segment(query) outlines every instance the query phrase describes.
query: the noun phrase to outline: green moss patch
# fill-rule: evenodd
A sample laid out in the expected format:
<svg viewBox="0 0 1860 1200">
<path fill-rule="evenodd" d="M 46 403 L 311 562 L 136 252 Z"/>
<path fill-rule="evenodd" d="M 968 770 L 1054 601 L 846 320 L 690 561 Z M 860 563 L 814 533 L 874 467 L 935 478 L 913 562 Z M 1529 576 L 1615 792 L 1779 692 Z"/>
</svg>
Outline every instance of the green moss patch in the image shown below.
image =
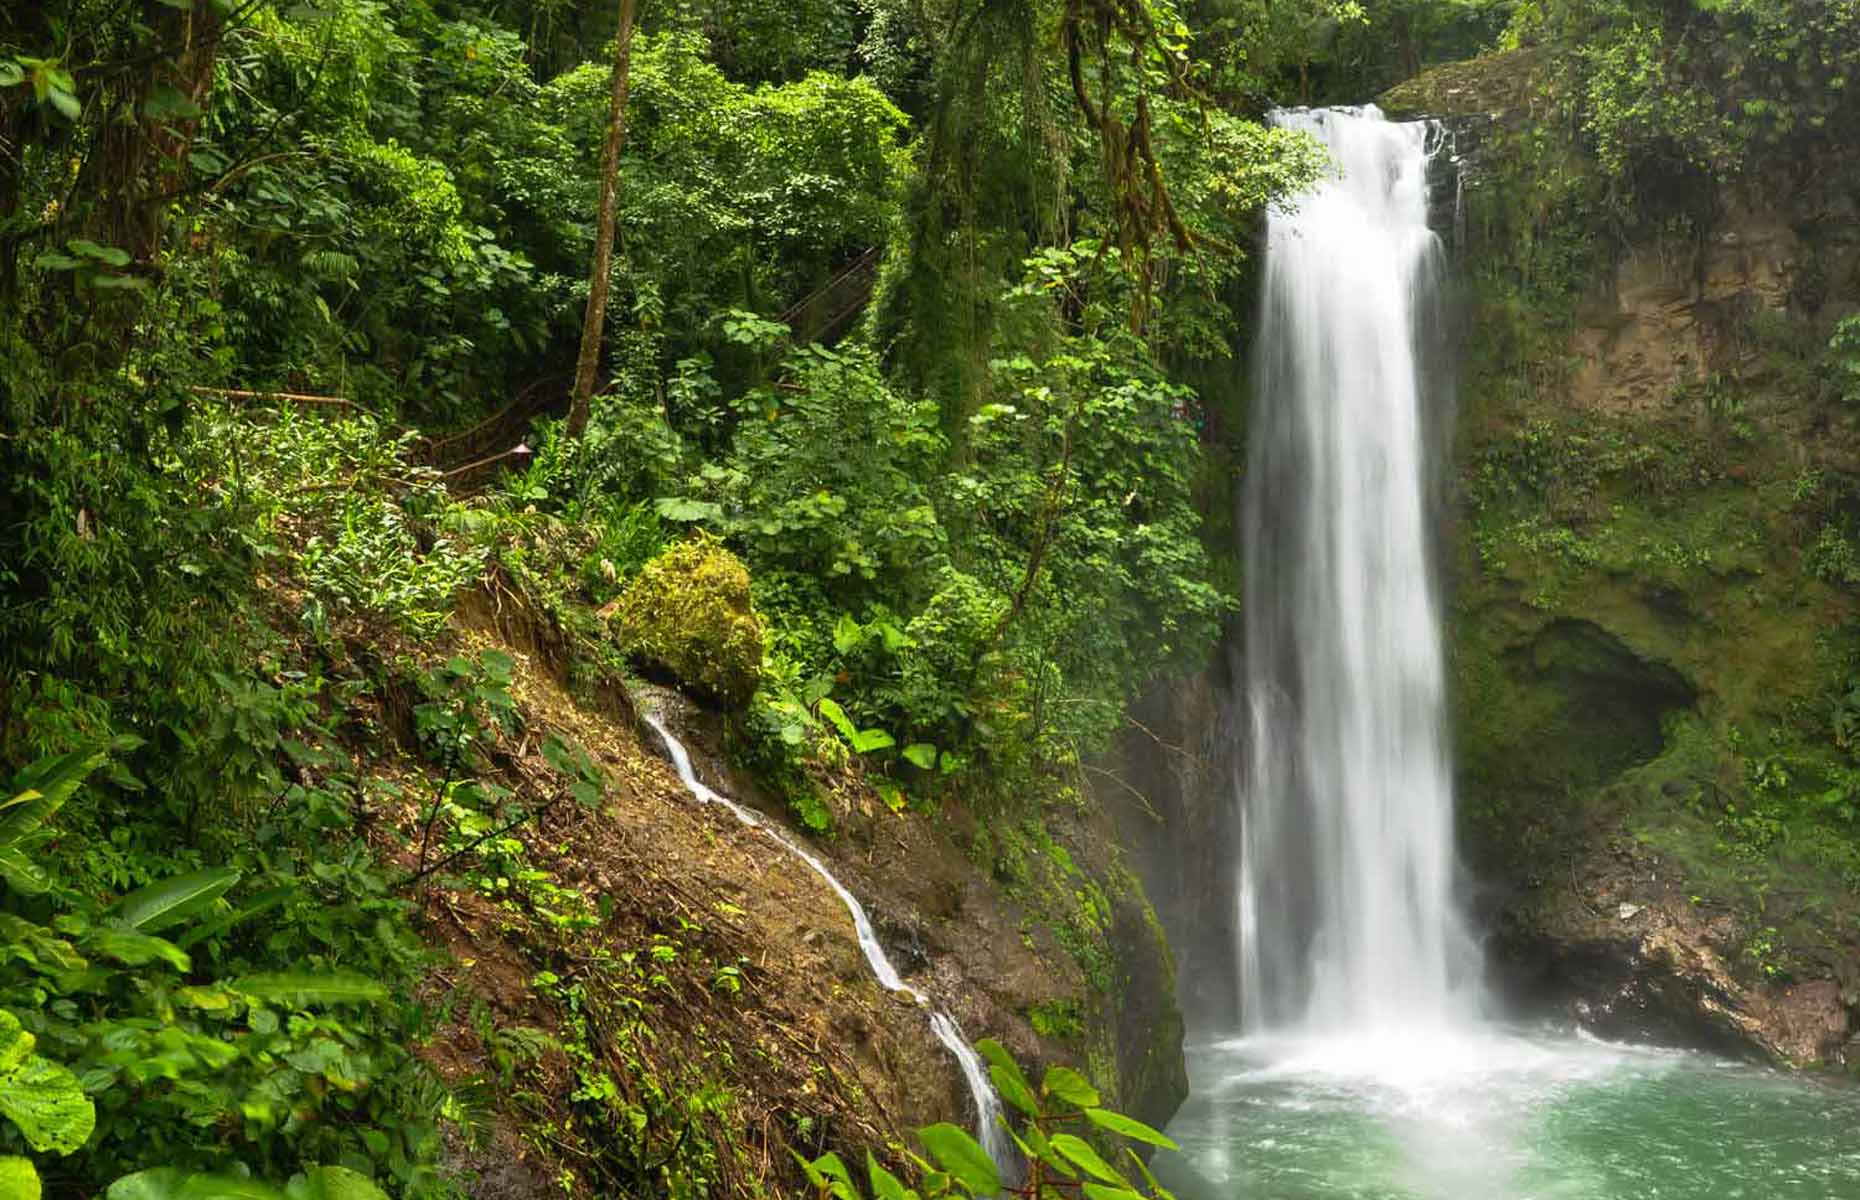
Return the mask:
<svg viewBox="0 0 1860 1200">
<path fill-rule="evenodd" d="M 751 603 L 749 574 L 745 566 L 716 539 L 701 534 L 671 547 L 647 564 L 620 597 L 612 617 L 621 646 L 651 667 L 659 668 L 690 689 L 736 707 L 746 703 L 759 681 L 764 645 L 763 627 Z"/>
</svg>

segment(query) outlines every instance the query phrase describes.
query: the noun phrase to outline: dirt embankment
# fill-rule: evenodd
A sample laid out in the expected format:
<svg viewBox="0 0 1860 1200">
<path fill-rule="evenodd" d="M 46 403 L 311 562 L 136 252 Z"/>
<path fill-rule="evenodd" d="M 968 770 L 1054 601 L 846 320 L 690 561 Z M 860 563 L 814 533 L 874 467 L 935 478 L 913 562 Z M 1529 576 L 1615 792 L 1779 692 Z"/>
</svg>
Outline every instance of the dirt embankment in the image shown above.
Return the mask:
<svg viewBox="0 0 1860 1200">
<path fill-rule="evenodd" d="M 456 1129 L 449 1158 L 481 1200 L 624 1194 L 801 1195 L 791 1153 L 894 1156 L 910 1130 L 935 1121 L 973 1121 L 958 1066 L 932 1036 L 924 1009 L 873 979 L 844 906 L 823 880 L 769 837 L 694 799 L 643 733 L 627 692 L 611 685 L 569 685 L 568 654 L 561 632 L 508 596 L 467 603 L 445 644 L 410 649 L 423 659 L 501 651 L 513 659 L 514 720 L 491 756 L 506 796 L 495 820 L 466 828 L 463 814 L 447 811 L 438 822 L 429 861 L 454 854 L 415 891 L 430 941 L 444 950 L 427 990 L 440 1021 L 424 1052 L 445 1078 L 478 1099 Z M 811 846 L 869 909 L 889 953 L 909 983 L 959 1018 L 969 1038 L 999 1038 L 1030 1068 L 1064 1060 L 1088 1070 L 1130 1111 L 1164 1120 L 1181 1097 L 1180 1026 L 1168 988 L 1167 948 L 1156 947 L 1163 970 L 1123 969 L 1097 1004 L 1074 956 L 966 852 L 972 822 L 952 806 L 942 817 L 891 813 L 874 795 L 845 816 L 836 837 Z M 441 778 L 413 752 L 411 696 L 383 702 L 380 773 L 402 779 L 402 798 L 376 829 L 377 850 L 414 872 Z M 676 697 L 657 695 L 711 784 L 783 822 L 784 805 L 719 767 L 717 719 Z M 1133 1063 L 1157 1057 L 1165 1069 L 1124 1070 L 1106 1021 L 1121 1011 L 1153 1014 L 1154 1024 Z M 592 806 L 566 797 L 555 743 L 584 751 L 602 795 Z M 1064 834 L 1081 863 L 1112 853 L 1083 823 Z M 1042 1030 L 1044 1013 L 1078 1017 Z M 532 814 L 503 831 L 503 816 Z"/>
</svg>

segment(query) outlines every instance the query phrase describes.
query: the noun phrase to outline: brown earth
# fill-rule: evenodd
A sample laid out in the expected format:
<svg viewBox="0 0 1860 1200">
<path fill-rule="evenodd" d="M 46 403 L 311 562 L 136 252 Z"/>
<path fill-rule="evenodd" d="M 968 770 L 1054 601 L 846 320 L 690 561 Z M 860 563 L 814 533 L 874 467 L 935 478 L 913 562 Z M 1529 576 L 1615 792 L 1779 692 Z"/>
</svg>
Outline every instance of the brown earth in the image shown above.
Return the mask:
<svg viewBox="0 0 1860 1200">
<path fill-rule="evenodd" d="M 431 970 L 423 996 L 445 1016 L 421 1054 L 476 1107 L 449 1132 L 448 1164 L 481 1200 L 662 1194 L 675 1188 L 662 1165 L 700 1138 L 721 1149 L 703 1182 L 713 1195 L 802 1195 L 791 1152 L 894 1161 L 910 1130 L 930 1122 L 974 1120 L 958 1066 L 931 1035 L 924 1009 L 873 980 L 842 902 L 803 862 L 720 808 L 697 804 L 643 734 L 627 690 L 592 667 L 572 636 L 497 580 L 465 600 L 446 636 L 418 646 L 377 629 L 340 629 L 336 653 L 378 663 L 433 663 L 501 648 L 514 658 L 515 729 L 495 741 L 490 778 L 511 791 L 494 816 L 532 815 L 476 849 L 444 819 L 425 862 L 446 865 L 412 886 L 428 939 L 447 959 Z M 1125 1011 L 1149 1021 L 1131 1052 L 1100 1062 L 1088 1050 L 1105 1039 L 1036 1032 L 1028 1014 L 1088 993 L 1080 968 L 1047 929 L 971 861 L 964 847 L 971 819 L 953 804 L 939 817 L 891 813 L 869 789 L 853 786 L 835 838 L 810 845 L 864 902 L 905 979 L 957 1016 L 970 1038 L 997 1037 L 1032 1071 L 1059 1061 L 1083 1067 L 1135 1114 L 1163 1122 L 1185 1091 L 1166 951 L 1146 924 L 1131 939 L 1161 958 L 1127 967 L 1093 1019 L 1100 1034 Z M 393 684 L 367 725 L 381 735 L 353 748 L 373 776 L 398 780 L 402 796 L 370 825 L 377 853 L 413 876 L 421 867 L 420 841 L 442 780 L 415 752 L 412 688 Z M 667 709 L 713 785 L 783 821 L 783 805 L 719 766 L 719 718 L 661 689 L 650 698 Z M 584 748 L 605 784 L 598 806 L 577 805 L 542 752 L 548 738 Z M 1101 868 L 1113 858 L 1108 831 L 1081 819 L 1062 835 L 1081 861 Z"/>
</svg>

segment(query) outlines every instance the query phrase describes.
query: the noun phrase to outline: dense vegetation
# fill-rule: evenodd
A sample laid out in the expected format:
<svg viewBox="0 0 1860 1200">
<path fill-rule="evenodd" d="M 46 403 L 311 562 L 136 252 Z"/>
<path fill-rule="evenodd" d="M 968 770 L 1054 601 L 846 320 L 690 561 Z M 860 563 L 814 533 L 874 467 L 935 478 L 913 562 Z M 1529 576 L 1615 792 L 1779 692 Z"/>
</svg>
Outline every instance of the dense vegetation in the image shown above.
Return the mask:
<svg viewBox="0 0 1860 1200">
<path fill-rule="evenodd" d="M 510 835 L 611 788 L 581 745 L 525 727 L 508 657 L 461 634 L 462 608 L 521 608 L 587 696 L 640 673 L 675 682 L 729 712 L 731 753 L 823 837 L 867 794 L 923 821 L 956 809 L 981 822 L 975 854 L 1053 924 L 1099 984 L 1105 899 L 1046 838 L 1043 808 L 1081 802 L 1085 774 L 1143 688 L 1204 665 L 1237 601 L 1236 550 L 1222 541 L 1240 443 L 1247 276 L 1260 211 L 1323 169 L 1313 147 L 1260 121 L 1271 103 L 1359 100 L 1433 63 L 1504 45 L 1537 56 L 1561 120 L 1529 183 L 1548 208 L 1505 217 L 1548 269 L 1492 284 L 1519 311 L 1566 312 L 1584 271 L 1646 229 L 1706 231 L 1697 181 L 1732 184 L 1809 154 L 1855 113 L 1847 78 L 1860 26 L 1852 3 L 1299 0 L 672 0 L 644 4 L 631 50 L 606 338 L 586 429 L 565 425 L 593 253 L 615 36 L 612 4 L 58 0 L 0 11 L 0 772 L 0 1072 L 0 1155 L 29 1153 L 54 1196 L 189 1196 L 188 1172 L 248 1173 L 291 1196 L 454 1195 L 444 1144 L 514 1110 L 546 1133 L 570 1194 L 725 1194 L 752 1186 L 708 1061 L 673 1079 L 641 1046 L 668 988 L 724 996 L 739 969 L 697 928 L 609 947 L 586 978 L 561 965 L 611 914 Z M 438 984 L 433 880 L 450 880 L 519 911 L 552 956 L 532 990 L 572 1018 L 553 1042 Z M 1625 472 L 1706 470 L 1609 441 L 1597 476 L 1584 434 L 1552 430 L 1490 453 L 1510 478 L 1590 506 Z M 1799 487 L 1830 587 L 1860 579 L 1849 483 L 1822 473 Z M 444 1081 L 423 1052 L 437 1029 L 475 1028 L 498 1079 Z M 575 1063 L 572 1101 L 496 1100 L 549 1043 Z M 1832 335 L 1824 385 L 1850 402 L 1860 370 L 1852 321 Z M 787 1184 L 850 1189 L 819 1135 Z M 1852 702 L 1816 753 L 1850 779 Z M 1589 553 L 1580 531 L 1534 530 L 1550 555 Z M 1053 1168 L 1109 1178 L 1077 1137 Z M 550 771 L 528 776 L 516 747 L 535 743 Z M 1514 497 L 1503 482 L 1477 498 L 1497 515 Z"/>
<path fill-rule="evenodd" d="M 1204 656 L 1227 608 L 1192 506 L 1201 471 L 1196 398 L 1161 365 L 1172 354 L 1225 354 L 1230 286 L 1258 206 L 1311 175 L 1311 151 L 1206 98 L 1217 68 L 1170 5 L 647 4 L 631 51 L 611 317 L 589 426 L 576 437 L 560 426 L 593 249 L 614 20 L 606 6 L 70 2 L 0 14 L 0 488 L 0 756 L 17 774 L 7 835 L 5 1001 L 20 1023 L 1 1149 L 34 1151 L 53 1194 L 86 1195 L 142 1169 L 240 1171 L 312 1191 L 339 1165 L 402 1195 L 442 1194 L 441 1131 L 482 1124 L 485 1101 L 441 1080 L 417 1051 L 470 997 L 429 987 L 432 879 L 503 895 L 534 923 L 541 962 L 604 916 L 508 835 L 610 785 L 576 745 L 547 740 L 555 782 L 524 777 L 511 659 L 461 643 L 454 611 L 470 595 L 509 598 L 567 638 L 578 686 L 659 670 L 735 710 L 736 751 L 822 833 L 862 777 L 892 803 L 1030 809 L 1066 789 L 1133 689 Z M 634 1052 L 620 1093 L 583 1037 L 650 1037 L 631 1017 L 654 986 L 619 946 L 593 994 L 561 970 L 538 970 L 532 991 L 573 1018 L 556 1039 L 584 1079 L 555 1139 L 589 1147 L 578 1187 L 740 1188 L 729 1138 L 686 1135 L 727 1108 L 699 1063 L 690 1102 Z M 519 1070 L 551 1039 L 472 1016 L 491 1060 Z M 95 1121 L 24 1116 L 14 1090 L 42 1077 L 65 1105 L 79 1086 Z M 1228 71 L 1278 33 L 1235 18 L 1219 34 Z M 457 444 L 444 437 L 510 405 L 543 421 Z"/>
</svg>

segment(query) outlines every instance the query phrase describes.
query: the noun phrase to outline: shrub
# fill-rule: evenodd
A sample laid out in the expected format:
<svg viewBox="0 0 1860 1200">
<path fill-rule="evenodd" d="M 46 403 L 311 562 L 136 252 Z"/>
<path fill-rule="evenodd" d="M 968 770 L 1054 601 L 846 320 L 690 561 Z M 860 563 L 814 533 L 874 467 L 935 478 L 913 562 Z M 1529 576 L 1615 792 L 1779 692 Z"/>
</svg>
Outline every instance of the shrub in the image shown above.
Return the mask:
<svg viewBox="0 0 1860 1200">
<path fill-rule="evenodd" d="M 764 644 L 763 627 L 751 604 L 748 571 L 741 561 L 713 537 L 701 534 L 672 546 L 647 564 L 619 599 L 613 616 L 621 647 L 648 664 L 665 670 L 682 684 L 734 707 L 746 703 L 758 683 Z"/>
</svg>

